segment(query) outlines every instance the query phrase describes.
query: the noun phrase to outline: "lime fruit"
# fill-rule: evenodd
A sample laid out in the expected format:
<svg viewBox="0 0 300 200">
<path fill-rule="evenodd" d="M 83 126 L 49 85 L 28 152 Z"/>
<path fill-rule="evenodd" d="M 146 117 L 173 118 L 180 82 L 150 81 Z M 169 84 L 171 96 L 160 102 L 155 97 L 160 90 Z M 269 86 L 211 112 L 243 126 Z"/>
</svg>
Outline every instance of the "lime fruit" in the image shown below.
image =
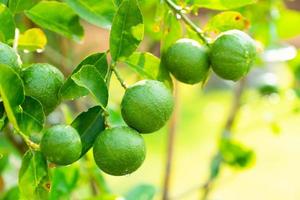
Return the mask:
<svg viewBox="0 0 300 200">
<path fill-rule="evenodd" d="M 255 59 L 256 55 L 256 49 L 254 40 L 244 32 L 237 30 L 231 30 L 225 32 L 218 36 L 214 43 L 212 44 L 210 58 L 213 71 L 219 76 L 224 79 L 236 81 L 240 79 L 246 75 L 249 71 Z"/>
<path fill-rule="evenodd" d="M 141 133 L 150 133 L 158 130 L 163 127 L 170 117 L 172 113 L 174 105 L 173 97 L 170 90 L 161 82 L 153 80 L 144 80 L 138 82 L 127 89 L 124 96 L 122 100 L 121 107 L 122 116 L 124 120 L 128 125 L 136 130 Z"/>
<path fill-rule="evenodd" d="M 31 96 L 35 98 L 40 101 L 43 106 L 43 108 L 46 115 L 53 111 L 60 102 L 59 91 L 63 84 L 64 78 L 63 74 L 55 67 L 49 64 L 44 64 L 34 64 L 26 68 L 22 73 L 22 77 L 24 82 L 25 90 L 26 95 Z"/>
<path fill-rule="evenodd" d="M 165 55 L 164 58 L 166 68 L 173 74 L 176 79 L 184 83 L 190 84 L 194 84 L 204 80 L 207 76 L 209 69 L 209 58 L 207 48 L 200 45 L 197 41 L 190 39 L 181 39 L 177 41 L 177 42 L 170 46 Z"/>
<path fill-rule="evenodd" d="M 0 64 L 5 64 L 11 67 L 16 71 L 18 72 L 20 69 L 20 65 L 18 56 L 14 50 L 9 46 L 5 44 L 0 42 Z"/>
<path fill-rule="evenodd" d="M 76 130 L 72 126 L 66 125 L 57 125 L 50 128 L 45 131 L 40 144 L 41 151 L 44 155 L 49 161 L 59 165 L 67 165 L 72 163 L 78 160 L 81 154 L 82 146 L 80 136 Z"/>
<path fill-rule="evenodd" d="M 129 174 L 137 170 L 142 164 L 145 158 L 146 151 L 144 139 L 142 137 L 138 132 L 128 127 L 114 127 L 116 128 L 107 129 L 102 132 L 97 138 L 94 144 L 93 149 L 94 158 L 96 163 L 101 170 L 108 174 L 116 176 L 120 176 L 124 175 Z"/>
</svg>

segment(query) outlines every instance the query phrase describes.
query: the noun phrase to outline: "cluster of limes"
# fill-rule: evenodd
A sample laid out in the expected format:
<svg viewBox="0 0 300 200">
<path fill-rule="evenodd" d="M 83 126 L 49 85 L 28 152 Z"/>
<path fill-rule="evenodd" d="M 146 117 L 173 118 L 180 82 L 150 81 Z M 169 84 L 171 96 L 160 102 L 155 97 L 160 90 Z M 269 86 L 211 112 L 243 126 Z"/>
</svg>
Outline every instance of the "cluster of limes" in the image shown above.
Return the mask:
<svg viewBox="0 0 300 200">
<path fill-rule="evenodd" d="M 191 84 L 195 84 L 205 80 L 208 75 L 209 70 L 211 65 L 214 72 L 223 79 L 236 81 L 245 76 L 248 72 L 255 59 L 256 53 L 255 41 L 245 33 L 238 30 L 230 30 L 219 35 L 210 47 L 200 45 L 197 41 L 189 39 L 180 39 L 170 47 L 166 53 L 165 60 L 165 64 L 167 68 L 173 75 L 176 79 L 184 83 Z"/>
<path fill-rule="evenodd" d="M 141 166 L 145 158 L 146 151 L 144 139 L 139 133 L 152 133 L 162 128 L 166 123 L 172 114 L 174 103 L 173 97 L 171 91 L 161 82 L 153 80 L 143 80 L 127 88 L 122 100 L 121 107 L 122 116 L 127 126 L 109 128 L 100 133 L 95 142 L 93 148 L 94 159 L 100 169 L 109 174 L 118 176 L 131 173 Z M 189 39 L 182 39 L 173 44 L 166 53 L 165 62 L 167 68 L 179 81 L 190 84 L 194 84 L 204 80 L 207 76 L 210 65 L 216 74 L 225 79 L 232 80 L 237 80 L 244 76 L 249 70 L 255 58 L 255 46 L 253 40 L 246 34 L 240 31 L 234 30 L 222 33 L 209 48 L 202 46 L 196 41 Z M 21 71 L 20 74 L 23 80 L 26 95 L 36 98 L 42 105 L 46 115 L 53 111 L 61 102 L 59 91 L 63 84 L 64 80 L 63 74 L 56 68 L 48 64 L 33 64 Z M 50 162 L 60 165 L 67 165 L 72 163 L 79 159 L 82 155 L 82 145 L 80 136 L 76 129 L 68 125 L 56 125 L 44 131 L 42 139 L 40 144 L 42 152 Z M 7 56 L 5 62 L 14 67 L 18 65 L 13 62 L 16 59 Z M 0 45 L 0 52 L 4 47 L 9 48 L 8 46 Z"/>
</svg>

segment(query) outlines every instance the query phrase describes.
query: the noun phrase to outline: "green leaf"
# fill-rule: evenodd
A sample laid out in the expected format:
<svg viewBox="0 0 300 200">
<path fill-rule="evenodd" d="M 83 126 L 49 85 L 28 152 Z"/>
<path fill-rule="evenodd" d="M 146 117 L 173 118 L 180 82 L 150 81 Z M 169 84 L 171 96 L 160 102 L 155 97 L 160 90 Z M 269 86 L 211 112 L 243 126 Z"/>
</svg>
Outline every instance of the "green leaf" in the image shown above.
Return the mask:
<svg viewBox="0 0 300 200">
<path fill-rule="evenodd" d="M 20 113 L 20 106 L 23 102 L 25 98 L 24 89 L 24 87 L 21 79 L 15 71 L 10 67 L 6 65 L 0 64 L 0 94 L 3 101 L 5 110 L 8 118 L 9 120 L 13 125 L 15 129 L 19 130 L 19 129 L 16 116 Z"/>
<path fill-rule="evenodd" d="M 103 79 L 105 78 L 108 70 L 107 56 L 106 53 L 96 53 L 89 56 L 82 61 L 75 69 L 72 73 L 72 75 L 77 72 L 85 65 L 93 65 L 98 71 L 101 75 Z M 70 75 L 62 87 L 60 91 L 60 95 L 61 95 L 63 99 L 67 100 L 68 99 L 73 99 L 88 95 L 88 90 L 84 88 L 79 86 L 72 80 Z"/>
<path fill-rule="evenodd" d="M 72 78 L 76 84 L 87 89 L 89 92 L 94 98 L 99 105 L 103 108 L 107 107 L 108 99 L 108 90 L 105 82 L 103 78 L 96 68 L 92 65 L 84 65 L 79 71 L 72 75 L 71 79 Z"/>
<path fill-rule="evenodd" d="M 91 108 L 87 111 L 82 113 L 73 121 L 71 125 L 77 130 L 80 135 L 82 144 L 82 155 L 83 155 L 93 146 L 94 142 L 97 137 L 105 128 L 103 113 L 103 109 L 99 106 L 96 106 Z"/>
<path fill-rule="evenodd" d="M 91 23 L 100 27 L 106 28 L 110 28 L 115 11 L 115 8 L 112 1 L 110 0 L 65 0 L 70 7 L 73 8 L 76 13 L 82 18 Z"/>
<path fill-rule="evenodd" d="M 129 191 L 125 197 L 126 200 L 151 200 L 153 199 L 156 192 L 155 186 L 146 184 L 142 184 L 137 186 L 136 187 Z"/>
<path fill-rule="evenodd" d="M 131 55 L 135 51 L 142 40 L 144 33 L 144 29 L 143 18 L 140 10 L 138 6 L 137 0 L 123 0 L 114 18 L 110 35 L 110 50 L 112 58 L 116 61 L 122 57 L 127 57 Z"/>
<path fill-rule="evenodd" d="M 216 33 L 222 32 L 233 29 L 244 30 L 248 28 L 250 24 L 249 20 L 248 20 L 238 12 L 234 11 L 225 11 L 227 12 L 222 12 L 216 15 L 210 19 L 206 26 L 206 30 L 209 31 Z"/>
<path fill-rule="evenodd" d="M 20 195 L 20 199 L 29 200 L 33 199 L 38 200 L 48 199 L 47 198 L 50 188 L 49 185 L 49 178 L 47 164 L 46 160 L 42 154 L 41 152 L 37 152 L 30 150 L 28 150 L 25 154 L 23 158 L 21 168 L 19 174 L 19 183 Z"/>
<path fill-rule="evenodd" d="M 256 0 L 196 0 L 195 3 L 198 7 L 202 7 L 215 10 L 228 10 L 237 8 L 242 7 L 247 5 L 256 3 L 258 1 Z"/>
<path fill-rule="evenodd" d="M 28 135 L 30 135 L 35 132 L 39 132 L 43 129 L 45 118 L 45 117 L 41 103 L 37 100 L 31 97 L 27 96 L 25 100 L 21 106 L 22 107 L 22 111 L 18 116 L 18 123 L 20 130 L 24 133 Z"/>
<path fill-rule="evenodd" d="M 162 33 L 161 44 L 161 53 L 164 54 L 169 47 L 179 39 L 182 37 L 182 28 L 179 21 L 176 18 L 173 13 L 173 12 L 170 11 L 165 13 L 164 21 L 164 25 Z"/>
<path fill-rule="evenodd" d="M 77 166 L 73 166 L 72 165 L 68 166 L 62 167 L 57 167 L 53 169 L 51 175 L 52 173 L 52 185 L 49 200 L 67 199 L 71 199 L 72 192 L 75 188 L 78 181 L 80 177 L 79 174 L 79 170 Z"/>
<path fill-rule="evenodd" d="M 5 127 L 8 121 L 7 118 L 4 107 L 3 102 L 0 102 L 0 131 Z"/>
<path fill-rule="evenodd" d="M 69 38 L 79 41 L 83 38 L 83 29 L 79 22 L 79 18 L 71 8 L 65 3 L 53 1 L 42 1 L 37 4 L 29 10 L 25 12 L 26 16 L 30 18 L 33 22 L 40 26 L 44 28 L 62 35 Z"/>
<path fill-rule="evenodd" d="M 124 62 L 133 69 L 143 78 L 147 79 L 158 80 L 164 82 L 167 86 L 171 88 L 172 86 L 172 80 L 169 73 L 165 68 L 160 65 L 160 59 L 157 57 L 149 53 L 147 53 L 135 52 L 135 53 L 125 60 Z"/>
<path fill-rule="evenodd" d="M 27 10 L 34 6 L 35 4 L 39 2 L 39 0 L 9 0 L 9 8 L 12 12 L 12 13 L 16 14 L 15 13 L 23 12 L 21 11 Z"/>
<path fill-rule="evenodd" d="M 23 34 L 20 34 L 18 42 L 18 49 L 30 51 L 40 51 L 44 49 L 47 43 L 47 39 L 45 34 L 41 29 L 37 28 L 27 29 Z"/>
<path fill-rule="evenodd" d="M 13 186 L 15 187 L 10 188 L 5 194 L 1 200 L 13 200 L 20 199 L 19 196 L 19 190 L 18 186 Z"/>
<path fill-rule="evenodd" d="M 8 43 L 9 41 L 14 39 L 15 31 L 15 24 L 13 16 L 9 9 L 3 4 L 0 3 L 0 42 Z"/>
<path fill-rule="evenodd" d="M 244 168 L 252 166 L 255 160 L 255 154 L 252 150 L 237 142 L 227 139 L 223 139 L 221 142 L 220 146 L 220 150 L 222 157 L 223 162 L 224 162 L 230 166 L 238 168 Z"/>
</svg>

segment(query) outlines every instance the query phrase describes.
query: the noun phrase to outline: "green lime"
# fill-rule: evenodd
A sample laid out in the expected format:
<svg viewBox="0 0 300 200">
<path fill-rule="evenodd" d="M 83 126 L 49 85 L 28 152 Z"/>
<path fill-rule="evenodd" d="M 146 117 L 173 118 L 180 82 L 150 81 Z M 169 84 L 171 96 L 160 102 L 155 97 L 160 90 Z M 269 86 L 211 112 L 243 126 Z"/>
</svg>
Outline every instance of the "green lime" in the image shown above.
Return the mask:
<svg viewBox="0 0 300 200">
<path fill-rule="evenodd" d="M 211 48 L 211 52 L 210 56 L 212 68 L 215 73 L 223 79 L 236 81 L 240 79 L 246 75 L 249 71 L 255 59 L 256 55 L 256 49 L 254 40 L 244 32 L 237 30 L 231 30 L 223 33 L 216 39 Z"/>
<path fill-rule="evenodd" d="M 72 126 L 66 125 L 57 125 L 50 128 L 45 131 L 40 144 L 41 151 L 44 155 L 49 161 L 59 165 L 67 165 L 72 163 L 78 160 L 81 154 L 82 146 L 80 136 L 76 130 Z"/>
<path fill-rule="evenodd" d="M 122 100 L 121 107 L 122 116 L 124 120 L 128 125 L 136 130 L 141 133 L 149 133 L 154 132 L 158 130 L 163 127 L 170 117 L 172 113 L 174 105 L 173 97 L 170 90 L 161 82 L 153 80 L 144 80 L 138 82 L 127 89 L 124 96 Z"/>
<path fill-rule="evenodd" d="M 63 74 L 55 67 L 49 64 L 34 64 L 26 68 L 22 73 L 22 77 L 24 82 L 25 90 L 26 95 L 31 96 L 35 98 L 40 101 L 43 106 L 45 114 L 48 114 L 53 111 L 60 102 L 59 91 L 63 84 L 64 78 Z"/>
<path fill-rule="evenodd" d="M 5 44 L 0 42 L 0 64 L 5 64 L 11 67 L 16 71 L 18 72 L 20 69 L 20 65 L 18 56 L 14 50 L 9 46 Z"/>
<path fill-rule="evenodd" d="M 204 80 L 207 76 L 209 69 L 209 58 L 207 48 L 200 45 L 197 41 L 190 39 L 180 39 L 169 48 L 165 56 L 165 63 L 166 67 L 174 76 L 178 80 L 182 82 L 190 84 L 194 84 Z"/>
<path fill-rule="evenodd" d="M 102 132 L 97 138 L 94 144 L 93 149 L 94 158 L 96 163 L 101 170 L 108 174 L 116 176 L 120 176 L 124 175 L 129 174 L 137 170 L 142 164 L 145 158 L 146 151 L 144 139 L 142 137 L 138 132 L 128 127 L 114 127 L 116 128 L 107 129 Z"/>
</svg>

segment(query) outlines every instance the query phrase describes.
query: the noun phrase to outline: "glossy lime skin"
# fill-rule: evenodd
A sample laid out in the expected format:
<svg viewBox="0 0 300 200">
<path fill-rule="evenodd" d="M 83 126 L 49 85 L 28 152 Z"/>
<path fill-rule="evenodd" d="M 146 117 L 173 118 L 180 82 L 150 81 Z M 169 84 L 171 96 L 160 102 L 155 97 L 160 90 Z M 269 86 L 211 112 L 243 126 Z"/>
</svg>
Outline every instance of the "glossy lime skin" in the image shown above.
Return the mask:
<svg viewBox="0 0 300 200">
<path fill-rule="evenodd" d="M 78 160 L 81 154 L 82 149 L 82 145 L 80 137 L 76 129 L 71 126 L 67 125 L 57 125 L 50 128 L 45 131 L 40 144 L 41 151 L 44 155 L 49 161 L 59 165 L 67 165 L 72 163 Z"/>
<path fill-rule="evenodd" d="M 5 44 L 0 42 L 0 64 L 5 64 L 11 67 L 16 71 L 19 72 L 20 70 L 20 65 L 18 56 L 14 50 L 9 46 Z"/>
<path fill-rule="evenodd" d="M 142 164 L 145 158 L 146 153 L 146 149 L 144 140 L 140 134 L 136 131 L 128 127 L 118 127 L 107 129 L 101 133 L 97 138 L 94 144 L 93 149 L 94 158 L 96 163 L 101 170 L 108 174 L 116 176 L 120 176 L 124 175 L 129 174 L 137 170 Z"/>
<path fill-rule="evenodd" d="M 43 108 L 46 115 L 53 111 L 60 102 L 59 91 L 63 83 L 64 79 L 64 75 L 55 67 L 49 64 L 38 63 L 40 64 L 34 64 L 28 67 L 22 72 L 22 76 L 25 88 L 26 95 L 31 96 L 35 98 L 40 101 L 43 106 Z"/>
<path fill-rule="evenodd" d="M 172 113 L 174 105 L 174 100 L 171 91 L 161 82 L 153 80 L 144 80 L 138 82 L 127 89 L 121 103 L 121 110 L 122 116 L 127 125 L 135 129 L 140 133 L 151 133 L 156 131 L 163 127 L 166 123 L 170 117 Z"/>
<path fill-rule="evenodd" d="M 254 40 L 245 33 L 241 31 L 237 30 L 231 30 L 221 34 L 215 41 L 212 45 L 211 49 L 210 58 L 213 71 L 219 76 L 224 79 L 236 81 L 240 79 L 246 75 L 249 71 L 255 59 L 256 55 L 256 49 Z"/>
<path fill-rule="evenodd" d="M 165 65 L 167 69 L 171 72 L 176 79 L 184 83 L 191 84 L 195 84 L 200 82 L 204 80 L 207 76 L 209 68 L 209 58 L 208 51 L 205 47 L 200 45 L 197 41 L 190 39 L 180 39 L 169 48 L 165 56 Z"/>
</svg>

